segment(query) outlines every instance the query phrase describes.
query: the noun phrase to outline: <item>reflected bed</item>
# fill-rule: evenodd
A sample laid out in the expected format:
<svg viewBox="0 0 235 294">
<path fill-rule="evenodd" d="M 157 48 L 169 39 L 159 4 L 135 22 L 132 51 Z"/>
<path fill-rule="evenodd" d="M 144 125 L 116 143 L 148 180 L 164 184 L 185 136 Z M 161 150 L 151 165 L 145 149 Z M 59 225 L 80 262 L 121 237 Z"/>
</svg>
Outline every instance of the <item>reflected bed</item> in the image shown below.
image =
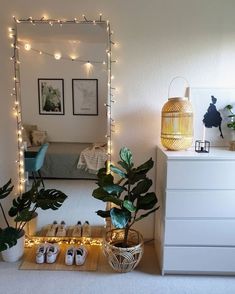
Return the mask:
<svg viewBox="0 0 235 294">
<path fill-rule="evenodd" d="M 97 179 L 97 176 L 88 172 L 83 169 L 78 169 L 77 166 L 80 154 L 85 149 L 92 146 L 92 143 L 81 143 L 59 142 L 50 142 L 46 155 L 45 159 L 44 164 L 41 170 L 42 177 L 46 179 Z M 35 147 L 29 149 L 30 151 L 35 149 Z"/>
</svg>

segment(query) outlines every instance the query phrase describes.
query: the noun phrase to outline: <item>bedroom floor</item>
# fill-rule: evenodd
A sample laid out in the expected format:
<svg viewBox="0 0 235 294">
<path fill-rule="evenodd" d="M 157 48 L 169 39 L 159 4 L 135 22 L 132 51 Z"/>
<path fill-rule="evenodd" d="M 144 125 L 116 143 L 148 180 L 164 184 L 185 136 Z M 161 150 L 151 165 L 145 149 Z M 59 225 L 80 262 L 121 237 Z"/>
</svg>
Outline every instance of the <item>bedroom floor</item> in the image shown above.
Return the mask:
<svg viewBox="0 0 235 294">
<path fill-rule="evenodd" d="M 113 272 L 102 255 L 100 258 L 98 271 L 94 272 L 46 271 L 32 271 L 18 270 L 19 263 L 5 263 L 0 261 L 0 293 L 15 294 L 28 294 L 32 293 L 37 294 L 50 294 L 54 293 L 59 294 L 93 294 L 98 292 L 104 294 L 108 293 L 119 294 L 180 294 L 231 294 L 235 293 L 235 277 L 211 276 L 161 276 L 157 263 L 153 242 L 145 244 L 145 252 L 142 260 L 138 267 L 133 272 L 122 274 Z"/>
</svg>

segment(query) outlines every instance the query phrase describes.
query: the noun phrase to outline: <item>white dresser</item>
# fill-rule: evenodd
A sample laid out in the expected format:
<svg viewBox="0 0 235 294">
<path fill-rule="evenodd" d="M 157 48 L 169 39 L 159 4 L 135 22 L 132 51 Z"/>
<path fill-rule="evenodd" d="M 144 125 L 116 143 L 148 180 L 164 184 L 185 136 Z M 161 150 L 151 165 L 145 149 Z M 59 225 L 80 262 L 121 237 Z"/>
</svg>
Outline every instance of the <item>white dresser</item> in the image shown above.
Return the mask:
<svg viewBox="0 0 235 294">
<path fill-rule="evenodd" d="M 156 191 L 160 202 L 161 210 L 156 212 L 155 233 L 155 244 L 160 263 L 162 274 L 184 273 L 189 274 L 235 274 L 235 153 L 224 148 L 212 148 L 209 154 L 196 153 L 194 150 L 180 151 L 166 151 L 162 148 L 158 146 L 156 165 L 157 170 Z"/>
</svg>

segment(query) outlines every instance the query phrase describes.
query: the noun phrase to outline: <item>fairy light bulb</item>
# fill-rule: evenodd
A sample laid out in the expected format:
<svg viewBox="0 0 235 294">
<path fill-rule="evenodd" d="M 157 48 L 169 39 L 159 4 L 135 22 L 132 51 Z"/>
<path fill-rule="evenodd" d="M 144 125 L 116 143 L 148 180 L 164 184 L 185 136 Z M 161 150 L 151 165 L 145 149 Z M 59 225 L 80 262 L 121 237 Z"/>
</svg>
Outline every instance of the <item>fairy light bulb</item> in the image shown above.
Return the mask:
<svg viewBox="0 0 235 294">
<path fill-rule="evenodd" d="M 24 48 L 26 51 L 30 51 L 31 49 L 31 45 L 28 43 L 27 42 L 24 46 Z"/>
<path fill-rule="evenodd" d="M 70 55 L 71 60 L 73 61 L 77 59 L 77 56 L 73 55 Z"/>
<path fill-rule="evenodd" d="M 60 60 L 61 58 L 61 54 L 60 53 L 56 53 L 55 52 L 54 57 L 56 60 Z"/>
</svg>

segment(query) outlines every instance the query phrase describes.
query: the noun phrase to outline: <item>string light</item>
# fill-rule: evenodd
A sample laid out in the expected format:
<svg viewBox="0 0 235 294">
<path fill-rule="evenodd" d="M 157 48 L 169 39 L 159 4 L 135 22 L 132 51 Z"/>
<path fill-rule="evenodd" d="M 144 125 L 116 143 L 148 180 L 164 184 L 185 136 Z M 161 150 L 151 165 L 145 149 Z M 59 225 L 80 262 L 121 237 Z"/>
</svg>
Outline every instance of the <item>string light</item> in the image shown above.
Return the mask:
<svg viewBox="0 0 235 294">
<path fill-rule="evenodd" d="M 24 48 L 26 51 L 30 51 L 31 49 L 31 45 L 28 43 L 27 42 L 24 46 Z"/>
<path fill-rule="evenodd" d="M 61 58 L 61 54 L 60 53 L 56 53 L 55 52 L 54 57 L 56 60 L 60 60 Z"/>
<path fill-rule="evenodd" d="M 70 57 L 62 56 L 62 54 L 58 52 L 57 52 L 53 54 L 49 52 L 44 51 L 36 49 L 31 47 L 31 44 L 27 43 L 25 44 L 22 42 L 20 42 L 18 47 L 20 48 L 22 45 L 26 51 L 30 51 L 40 54 L 38 55 L 42 55 L 44 54 L 45 56 L 52 57 L 57 60 L 70 60 L 82 63 L 87 63 L 87 60 L 81 59 L 77 57 L 79 56 L 71 55 Z M 106 64 L 106 62 L 105 61 L 91 60 L 90 63 L 95 64 Z M 14 47 L 14 44 L 11 46 Z M 75 40 L 74 42 L 76 42 Z"/>
</svg>

